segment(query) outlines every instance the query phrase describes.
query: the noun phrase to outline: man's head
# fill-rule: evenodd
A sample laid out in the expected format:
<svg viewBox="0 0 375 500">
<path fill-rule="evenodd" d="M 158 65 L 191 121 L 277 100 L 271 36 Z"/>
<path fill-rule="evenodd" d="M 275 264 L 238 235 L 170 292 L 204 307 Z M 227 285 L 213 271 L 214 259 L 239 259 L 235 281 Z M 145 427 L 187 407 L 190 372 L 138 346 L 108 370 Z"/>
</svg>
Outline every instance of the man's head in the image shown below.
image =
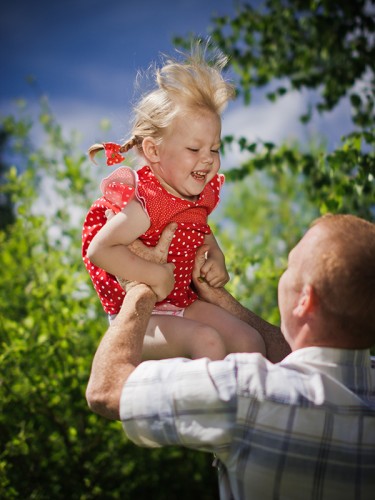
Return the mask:
<svg viewBox="0 0 375 500">
<path fill-rule="evenodd" d="M 282 330 L 293 349 L 309 345 L 321 345 L 346 348 L 368 348 L 375 344 L 375 225 L 352 215 L 329 215 L 317 219 L 307 233 L 290 253 L 288 267 L 280 280 L 279 289 L 279 304 L 282 322 Z"/>
</svg>

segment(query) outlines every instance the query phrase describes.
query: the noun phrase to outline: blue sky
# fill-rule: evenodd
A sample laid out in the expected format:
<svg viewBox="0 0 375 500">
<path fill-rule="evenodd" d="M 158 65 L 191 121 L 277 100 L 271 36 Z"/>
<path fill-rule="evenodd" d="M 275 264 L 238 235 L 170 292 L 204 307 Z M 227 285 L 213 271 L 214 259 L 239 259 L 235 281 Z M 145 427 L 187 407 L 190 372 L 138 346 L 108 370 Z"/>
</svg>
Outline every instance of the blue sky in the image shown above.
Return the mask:
<svg viewBox="0 0 375 500">
<path fill-rule="evenodd" d="M 98 140 L 121 140 L 127 133 L 129 120 L 130 102 L 133 98 L 134 80 L 138 69 L 145 69 L 163 53 L 173 54 L 172 39 L 174 35 L 186 35 L 190 33 L 206 37 L 213 16 L 226 14 L 233 15 L 238 0 L 64 0 L 58 2 L 39 0 L 13 0 L 4 6 L 0 18 L 0 33 L 2 78 L 0 89 L 0 113 L 4 114 L 12 109 L 12 101 L 22 96 L 36 105 L 35 93 L 24 79 L 30 75 L 34 77 L 41 92 L 47 95 L 52 109 L 58 120 L 66 130 L 78 130 L 81 134 L 83 148 Z M 317 117 L 306 129 L 299 126 L 298 117 L 305 110 L 308 94 L 293 94 L 285 97 L 276 105 L 269 103 L 260 92 L 249 108 L 245 108 L 239 100 L 229 106 L 223 121 L 223 132 L 245 135 L 249 138 L 279 141 L 296 138 L 306 140 L 317 132 L 328 134 L 331 145 L 337 144 L 342 133 L 346 132 L 350 124 L 348 110 L 343 104 L 333 114 Z M 109 119 L 112 125 L 110 136 L 100 137 L 99 123 L 103 119 Z M 239 158 L 229 156 L 226 161 L 232 164 Z"/>
<path fill-rule="evenodd" d="M 182 35 L 192 32 L 205 35 L 212 15 L 233 12 L 233 0 L 136 0 L 63 0 L 59 2 L 36 0 L 12 0 L 2 12 L 0 23 L 1 43 L 1 65 L 6 77 L 2 84 L 2 97 L 13 97 L 27 93 L 24 77 L 31 74 L 37 78 L 40 86 L 52 98 L 68 98 L 73 95 L 87 101 L 114 102 L 123 103 L 137 68 L 144 68 L 162 52 L 172 52 L 172 35 Z"/>
</svg>

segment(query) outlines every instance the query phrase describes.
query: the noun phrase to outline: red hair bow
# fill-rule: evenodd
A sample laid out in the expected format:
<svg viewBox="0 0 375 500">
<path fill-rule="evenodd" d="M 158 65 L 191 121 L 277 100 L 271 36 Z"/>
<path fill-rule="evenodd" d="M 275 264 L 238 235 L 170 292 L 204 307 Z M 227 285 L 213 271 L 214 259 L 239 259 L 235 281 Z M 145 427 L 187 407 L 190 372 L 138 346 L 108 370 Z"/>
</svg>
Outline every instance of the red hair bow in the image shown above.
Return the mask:
<svg viewBox="0 0 375 500">
<path fill-rule="evenodd" d="M 103 144 L 107 160 L 107 165 L 110 166 L 120 163 L 126 158 L 120 154 L 120 150 L 121 146 L 115 143 L 105 143 Z"/>
</svg>

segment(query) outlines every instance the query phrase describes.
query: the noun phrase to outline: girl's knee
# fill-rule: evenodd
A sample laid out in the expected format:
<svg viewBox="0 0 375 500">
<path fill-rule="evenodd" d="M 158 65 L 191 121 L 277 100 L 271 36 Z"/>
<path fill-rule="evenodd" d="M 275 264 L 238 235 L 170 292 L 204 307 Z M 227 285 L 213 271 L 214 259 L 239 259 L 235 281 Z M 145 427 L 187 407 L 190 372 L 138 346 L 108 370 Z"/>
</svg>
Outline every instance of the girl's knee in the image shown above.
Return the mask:
<svg viewBox="0 0 375 500">
<path fill-rule="evenodd" d="M 244 329 L 240 333 L 237 338 L 233 338 L 234 346 L 232 347 L 236 348 L 231 352 L 258 352 L 264 355 L 266 354 L 266 349 L 264 341 L 260 333 L 248 325 L 245 325 Z"/>
<path fill-rule="evenodd" d="M 223 359 L 227 354 L 225 345 L 218 331 L 214 328 L 208 325 L 202 324 L 197 324 L 194 337 L 195 341 L 193 342 L 191 356 L 194 359 L 202 357 L 207 357 L 213 360 Z"/>
</svg>

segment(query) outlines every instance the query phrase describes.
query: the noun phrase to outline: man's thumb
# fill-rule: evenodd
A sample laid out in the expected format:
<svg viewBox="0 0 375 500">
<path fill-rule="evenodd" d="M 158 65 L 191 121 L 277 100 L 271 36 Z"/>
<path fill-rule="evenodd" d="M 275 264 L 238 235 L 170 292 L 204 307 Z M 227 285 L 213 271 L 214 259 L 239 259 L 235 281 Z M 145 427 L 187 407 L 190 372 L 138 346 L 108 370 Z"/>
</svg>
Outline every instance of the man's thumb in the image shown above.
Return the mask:
<svg viewBox="0 0 375 500">
<path fill-rule="evenodd" d="M 161 235 L 158 243 L 157 246 L 158 251 L 162 254 L 165 254 L 165 257 L 167 257 L 170 244 L 173 238 L 175 232 L 178 226 L 177 223 L 173 222 L 166 226 Z"/>
</svg>

